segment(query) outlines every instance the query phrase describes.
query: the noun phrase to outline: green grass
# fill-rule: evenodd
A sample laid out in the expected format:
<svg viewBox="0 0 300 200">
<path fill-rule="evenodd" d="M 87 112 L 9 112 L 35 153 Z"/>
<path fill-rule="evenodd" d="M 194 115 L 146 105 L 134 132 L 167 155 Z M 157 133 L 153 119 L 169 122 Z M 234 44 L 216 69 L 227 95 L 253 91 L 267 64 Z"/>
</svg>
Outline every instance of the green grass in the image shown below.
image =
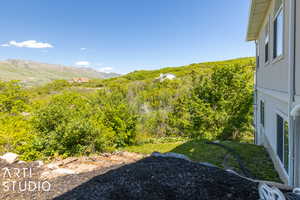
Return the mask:
<svg viewBox="0 0 300 200">
<path fill-rule="evenodd" d="M 191 159 L 198 162 L 208 162 L 223 168 L 224 157 L 226 156 L 227 152 L 226 150 L 218 146 L 207 144 L 202 140 L 191 140 L 193 141 L 181 142 L 173 142 L 150 144 L 145 144 L 136 146 L 132 146 L 124 148 L 125 151 L 147 154 L 157 151 L 162 153 L 169 152 L 173 152 L 183 154 L 187 156 Z M 242 143 L 227 141 L 220 142 L 221 143 L 235 150 L 240 156 L 244 163 L 246 168 L 254 175 L 256 179 L 274 181 L 281 182 L 269 156 L 264 147 L 251 144 Z M 229 166 L 232 166 L 235 171 L 241 172 L 239 165 L 233 157 L 229 157 L 227 162 Z"/>
<path fill-rule="evenodd" d="M 146 144 L 135 146 L 130 146 L 123 149 L 123 150 L 131 152 L 146 154 L 150 154 L 155 151 L 163 153 L 169 152 L 173 150 L 175 148 L 183 144 L 183 142 L 167 142 L 169 143 L 164 143 L 150 144 Z"/>
</svg>

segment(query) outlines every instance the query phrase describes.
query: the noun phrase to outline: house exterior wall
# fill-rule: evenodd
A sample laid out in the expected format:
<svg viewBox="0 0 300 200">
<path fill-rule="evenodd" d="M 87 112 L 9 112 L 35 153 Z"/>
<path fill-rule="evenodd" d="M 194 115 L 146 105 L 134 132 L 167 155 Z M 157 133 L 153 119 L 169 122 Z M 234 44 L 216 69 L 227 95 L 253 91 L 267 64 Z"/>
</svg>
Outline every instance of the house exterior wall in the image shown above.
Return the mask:
<svg viewBox="0 0 300 200">
<path fill-rule="evenodd" d="M 256 115 L 257 121 L 256 128 L 258 144 L 262 144 L 266 147 L 281 178 L 287 184 L 289 180 L 288 173 L 286 171 L 277 154 L 277 115 L 280 115 L 284 120 L 289 121 L 289 71 L 290 65 L 289 61 L 290 47 L 289 48 L 290 25 L 289 21 L 290 17 L 289 9 L 291 0 L 285 0 L 283 5 L 284 17 L 284 39 L 283 54 L 281 57 L 273 58 L 274 40 L 274 25 L 275 15 L 274 17 L 275 0 L 271 3 L 265 18 L 257 40 L 259 51 L 259 66 L 256 73 L 257 103 L 257 110 Z M 265 35 L 267 24 L 269 25 L 269 61 L 265 64 Z M 264 103 L 265 107 L 265 126 L 263 127 L 260 123 L 260 105 L 261 99 Z M 296 76 L 300 77 L 300 67 L 297 72 Z M 299 43 L 297 47 L 300 51 L 300 35 L 299 38 Z M 296 85 L 300 85 L 300 81 L 298 78 Z M 300 55 L 299 57 L 297 61 L 300 65 Z M 300 88 L 296 86 L 299 91 L 296 92 L 300 94 Z M 296 6 L 300 6 L 300 3 Z M 298 21 L 300 23 L 300 17 Z"/>
<path fill-rule="evenodd" d="M 286 183 L 288 183 L 288 176 L 276 153 L 277 151 L 277 143 L 276 139 L 277 139 L 276 135 L 277 129 L 277 115 L 280 115 L 284 120 L 288 120 L 288 103 L 279 95 L 275 98 L 272 93 L 268 93 L 268 90 L 258 90 L 257 93 L 258 104 L 257 121 L 258 123 L 256 128 L 257 128 L 259 136 L 258 135 L 259 144 L 263 145 L 267 148 L 269 153 L 278 172 L 282 180 Z M 265 106 L 265 124 L 263 127 L 260 123 L 261 119 L 260 106 L 261 101 L 263 101 Z"/>
<path fill-rule="evenodd" d="M 289 36 L 289 14 L 288 10 L 289 6 L 289 1 L 284 1 L 284 50 L 283 57 L 278 59 L 273 59 L 273 43 L 274 35 L 273 37 L 274 29 L 273 25 L 274 21 L 274 0 L 270 6 L 267 14 L 264 21 L 261 31 L 260 31 L 258 43 L 259 43 L 259 53 L 260 51 L 259 61 L 260 65 L 258 69 L 257 76 L 257 86 L 262 88 L 288 93 L 288 79 L 289 69 L 288 71 L 289 65 L 289 48 L 288 44 Z M 269 24 L 269 62 L 265 63 L 265 51 L 264 47 L 265 39 L 265 32 L 268 22 Z"/>
</svg>

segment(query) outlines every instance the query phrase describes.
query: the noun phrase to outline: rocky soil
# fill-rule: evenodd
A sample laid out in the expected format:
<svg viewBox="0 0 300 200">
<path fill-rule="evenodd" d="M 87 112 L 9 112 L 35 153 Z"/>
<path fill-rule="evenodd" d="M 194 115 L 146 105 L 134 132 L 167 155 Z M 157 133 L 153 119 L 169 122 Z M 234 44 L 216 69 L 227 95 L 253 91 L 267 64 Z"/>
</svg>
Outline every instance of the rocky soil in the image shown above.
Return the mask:
<svg viewBox="0 0 300 200">
<path fill-rule="evenodd" d="M 25 199 L 32 200 L 36 199 L 40 200 L 47 199 L 52 199 L 74 188 L 87 181 L 95 176 L 102 174 L 110 170 L 136 161 L 143 158 L 144 155 L 126 152 L 118 152 L 110 154 L 107 153 L 96 156 L 86 157 L 71 157 L 66 159 L 54 161 L 45 165 L 42 161 L 28 162 L 18 161 L 14 156 L 15 160 L 12 164 L 11 159 L 5 160 L 0 158 L 0 199 L 18 200 Z"/>
</svg>

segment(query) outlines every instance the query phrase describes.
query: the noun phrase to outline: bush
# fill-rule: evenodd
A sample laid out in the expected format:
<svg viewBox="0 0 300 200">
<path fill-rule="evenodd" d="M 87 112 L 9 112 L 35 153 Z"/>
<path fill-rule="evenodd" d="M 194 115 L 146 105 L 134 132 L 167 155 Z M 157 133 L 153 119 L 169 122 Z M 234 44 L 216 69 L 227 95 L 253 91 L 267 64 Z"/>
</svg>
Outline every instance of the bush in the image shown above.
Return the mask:
<svg viewBox="0 0 300 200">
<path fill-rule="evenodd" d="M 76 93 L 67 93 L 53 96 L 50 102 L 39 109 L 35 112 L 32 122 L 38 134 L 39 143 L 35 147 L 46 156 L 61 155 L 68 156 L 72 155 L 94 153 L 92 152 L 110 151 L 117 147 L 129 145 L 135 143 L 135 136 L 136 116 L 130 112 L 130 107 L 126 103 L 122 103 L 121 93 L 115 93 L 107 94 L 106 98 L 101 95 L 99 99 L 95 96 L 89 98 Z"/>
<path fill-rule="evenodd" d="M 25 110 L 28 99 L 26 92 L 20 86 L 18 81 L 12 81 L 6 82 L 0 81 L 0 112 L 5 113 L 7 113 L 16 114 Z"/>
<path fill-rule="evenodd" d="M 87 98 L 76 93 L 72 93 L 68 92 L 63 94 L 54 96 L 49 103 L 38 110 L 34 113 L 33 124 L 38 133 L 38 139 L 42 142 L 38 145 L 35 146 L 46 155 L 51 156 L 57 154 L 66 156 L 85 153 L 91 153 L 97 151 L 105 150 L 109 144 L 111 149 L 111 139 L 107 141 L 101 138 L 109 138 L 108 135 L 114 135 L 112 131 L 101 123 L 101 119 L 97 124 L 93 120 L 95 115 L 100 115 L 97 112 L 89 102 Z M 103 144 L 98 144 L 100 140 Z"/>
<path fill-rule="evenodd" d="M 178 133 L 183 133 L 193 138 L 218 139 L 240 139 L 247 133 L 251 131 L 252 127 L 251 123 L 252 119 L 252 107 L 253 85 L 253 70 L 252 66 L 236 65 L 226 65 L 213 67 L 211 75 L 202 76 L 195 78 L 193 84 L 195 87 L 191 90 L 190 95 L 184 96 L 178 99 L 174 105 L 173 110 L 169 116 L 169 122 L 174 131 Z"/>
<path fill-rule="evenodd" d="M 0 152 L 15 151 L 17 147 L 23 145 L 27 143 L 31 140 L 33 135 L 32 128 L 30 124 L 23 116 L 12 116 L 7 114 L 4 114 L 0 115 Z"/>
</svg>

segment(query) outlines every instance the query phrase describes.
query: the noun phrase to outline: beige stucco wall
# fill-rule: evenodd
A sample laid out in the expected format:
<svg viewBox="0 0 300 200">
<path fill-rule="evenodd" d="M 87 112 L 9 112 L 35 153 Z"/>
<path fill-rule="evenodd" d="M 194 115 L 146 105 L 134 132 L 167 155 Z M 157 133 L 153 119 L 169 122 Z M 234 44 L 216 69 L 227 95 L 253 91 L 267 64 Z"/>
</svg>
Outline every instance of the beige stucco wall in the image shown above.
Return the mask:
<svg viewBox="0 0 300 200">
<path fill-rule="evenodd" d="M 289 49 L 288 45 L 289 35 L 289 22 L 288 24 L 289 15 L 288 11 L 289 5 L 289 1 L 284 1 L 284 31 L 285 29 L 284 36 L 284 54 L 282 58 L 278 60 L 273 60 L 273 25 L 274 19 L 273 15 L 274 5 L 274 0 L 269 9 L 263 24 L 263 28 L 261 29 L 260 36 L 258 41 L 259 43 L 260 61 L 260 66 L 257 72 L 257 86 L 259 87 L 273 90 L 288 93 L 288 72 L 289 74 L 288 65 L 288 61 Z M 265 37 L 265 28 L 268 21 L 270 22 L 269 47 L 270 45 L 269 54 L 269 63 L 264 63 L 265 53 L 264 49 Z"/>
<path fill-rule="evenodd" d="M 297 12 L 296 21 L 296 77 L 296 94 L 300 96 L 300 1 L 298 2 L 297 0 L 296 9 L 296 14 Z"/>
</svg>

